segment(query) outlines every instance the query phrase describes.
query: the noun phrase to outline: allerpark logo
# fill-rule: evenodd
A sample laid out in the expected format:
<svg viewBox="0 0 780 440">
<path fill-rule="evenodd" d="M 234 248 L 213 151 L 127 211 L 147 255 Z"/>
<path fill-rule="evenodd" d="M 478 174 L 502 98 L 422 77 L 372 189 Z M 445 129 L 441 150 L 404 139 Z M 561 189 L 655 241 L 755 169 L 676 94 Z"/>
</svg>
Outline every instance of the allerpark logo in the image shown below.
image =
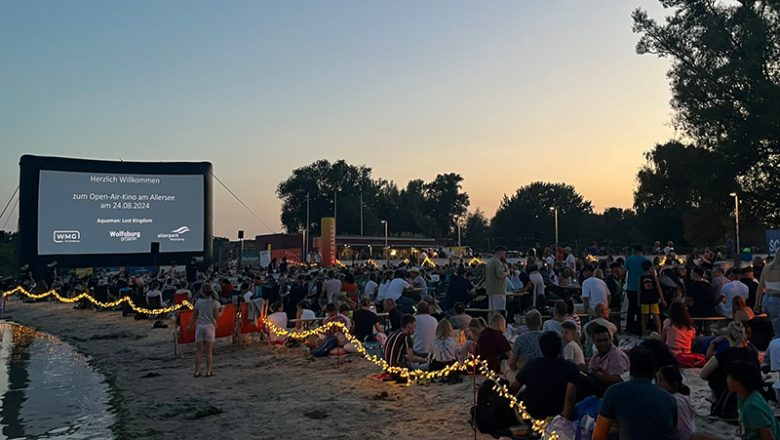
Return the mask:
<svg viewBox="0 0 780 440">
<path fill-rule="evenodd" d="M 190 232 L 190 228 L 185 225 L 172 230 L 170 233 L 161 233 L 157 235 L 157 239 L 167 239 L 170 241 L 183 241 L 186 239 L 181 236 L 189 232 Z"/>
<path fill-rule="evenodd" d="M 80 243 L 80 231 L 76 230 L 58 230 L 53 232 L 53 241 L 56 243 Z"/>
<path fill-rule="evenodd" d="M 119 238 L 121 242 L 134 241 L 139 240 L 141 236 L 141 232 L 135 231 L 120 230 L 118 231 L 109 231 L 109 236 L 113 238 Z"/>
</svg>

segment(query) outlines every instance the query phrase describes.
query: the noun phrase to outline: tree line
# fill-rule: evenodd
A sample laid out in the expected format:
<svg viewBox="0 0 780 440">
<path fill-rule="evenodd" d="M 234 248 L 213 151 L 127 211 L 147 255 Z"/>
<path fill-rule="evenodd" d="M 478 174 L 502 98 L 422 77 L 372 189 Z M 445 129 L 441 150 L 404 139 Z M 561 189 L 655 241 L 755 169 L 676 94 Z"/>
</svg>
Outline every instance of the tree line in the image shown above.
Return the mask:
<svg viewBox="0 0 780 440">
<path fill-rule="evenodd" d="M 460 221 L 463 241 L 480 249 L 498 243 L 510 246 L 535 240 L 541 243 L 554 242 L 553 207 L 558 209 L 560 242 L 595 240 L 622 244 L 672 240 L 680 247 L 717 246 L 735 242 L 735 194 L 740 200 L 741 242 L 747 245 L 763 245 L 763 229 L 780 227 L 780 37 L 780 3 L 768 1 L 661 0 L 669 14 L 661 24 L 647 15 L 641 8 L 632 12 L 633 29 L 640 37 L 635 51 L 671 60 L 669 79 L 672 96 L 673 124 L 681 138 L 660 142 L 645 153 L 645 164 L 638 170 L 633 209 L 609 208 L 600 213 L 593 212 L 592 204 L 568 184 L 533 182 L 504 197 L 492 219 L 479 209 L 467 214 L 470 199 L 462 189 L 463 178 L 455 173 L 439 174 L 429 181 L 412 180 L 403 188 L 391 181 L 371 178 L 371 168 L 322 160 L 298 169 L 276 189 L 282 203 L 282 223 L 288 232 L 298 232 L 305 227 L 306 200 L 308 194 L 312 234 L 319 234 L 319 217 L 333 215 L 336 205 L 338 234 L 360 234 L 360 206 L 363 201 L 363 234 L 382 235 L 381 219 L 389 222 L 393 235 L 409 234 L 454 239 Z"/>
</svg>

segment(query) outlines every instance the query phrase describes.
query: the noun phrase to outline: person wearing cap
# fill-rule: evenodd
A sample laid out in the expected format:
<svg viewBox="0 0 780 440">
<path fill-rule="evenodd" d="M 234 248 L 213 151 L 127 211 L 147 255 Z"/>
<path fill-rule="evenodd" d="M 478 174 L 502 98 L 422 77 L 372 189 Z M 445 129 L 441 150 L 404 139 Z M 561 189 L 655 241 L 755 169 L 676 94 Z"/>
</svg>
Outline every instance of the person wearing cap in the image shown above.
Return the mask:
<svg viewBox="0 0 780 440">
<path fill-rule="evenodd" d="M 492 317 L 496 314 L 502 314 L 506 309 L 506 281 L 510 273 L 505 262 L 507 254 L 507 248 L 500 246 L 495 249 L 493 256 L 486 265 L 485 278 L 485 286 L 489 304 L 489 318 L 492 322 Z"/>
</svg>

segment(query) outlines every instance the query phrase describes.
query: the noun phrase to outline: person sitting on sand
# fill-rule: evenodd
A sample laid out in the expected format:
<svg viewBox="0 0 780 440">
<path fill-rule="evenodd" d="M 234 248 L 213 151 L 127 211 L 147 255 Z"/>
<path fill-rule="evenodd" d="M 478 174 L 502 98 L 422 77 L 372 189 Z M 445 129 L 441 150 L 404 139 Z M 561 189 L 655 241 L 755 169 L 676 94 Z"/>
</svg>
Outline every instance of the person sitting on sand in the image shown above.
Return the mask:
<svg viewBox="0 0 780 440">
<path fill-rule="evenodd" d="M 417 306 L 416 325 L 414 336 L 414 351 L 417 356 L 423 358 L 427 358 L 430 347 L 436 336 L 436 330 L 438 323 L 436 319 L 429 312 L 429 304 L 425 301 L 420 301 Z"/>
<path fill-rule="evenodd" d="M 275 301 L 270 307 L 271 314 L 268 315 L 266 319 L 276 327 L 283 330 L 287 328 L 288 319 L 287 314 L 283 311 L 283 307 L 281 301 Z M 268 329 L 268 339 L 271 344 L 283 344 L 287 341 L 287 336 L 278 336 L 274 330 Z"/>
<path fill-rule="evenodd" d="M 542 330 L 545 332 L 550 331 L 554 331 L 560 335 L 562 333 L 562 329 L 561 324 L 566 320 L 567 308 L 566 304 L 561 301 L 557 301 L 554 306 L 552 318 L 545 321 Z"/>
<path fill-rule="evenodd" d="M 477 340 L 476 349 L 476 353 L 482 360 L 486 361 L 489 368 L 496 373 L 502 373 L 501 361 L 509 358 L 512 350 L 512 347 L 504 335 L 506 328 L 506 322 L 503 316 L 495 313 L 491 319 L 491 326 L 482 330 Z"/>
<path fill-rule="evenodd" d="M 402 326 L 399 330 L 389 335 L 384 347 L 384 358 L 388 365 L 392 367 L 411 368 L 412 363 L 421 363 L 426 360 L 417 356 L 413 353 L 413 346 L 412 335 L 415 329 L 415 318 L 411 315 L 403 315 L 401 322 Z M 405 380 L 401 375 L 394 373 L 390 377 L 399 382 L 404 382 Z"/>
<path fill-rule="evenodd" d="M 573 363 L 583 372 L 587 372 L 587 366 L 582 349 L 576 339 L 577 329 L 576 324 L 571 321 L 565 321 L 561 324 L 562 330 L 563 352 L 563 359 Z"/>
<path fill-rule="evenodd" d="M 540 312 L 536 310 L 530 310 L 526 315 L 527 331 L 516 338 L 513 346 L 511 355 L 509 359 L 509 369 L 516 370 L 522 368 L 523 365 L 532 359 L 542 357 L 541 350 L 539 346 L 539 339 L 543 333 L 542 328 L 542 318 Z"/>
<path fill-rule="evenodd" d="M 461 357 L 460 348 L 456 341 L 453 338 L 453 329 L 448 320 L 441 320 L 436 327 L 436 336 L 432 343 L 428 356 L 428 371 L 437 371 L 459 361 Z"/>
<path fill-rule="evenodd" d="M 689 398 L 690 390 L 687 386 L 683 384 L 683 377 L 680 368 L 676 366 L 667 365 L 659 369 L 656 373 L 656 384 L 668 392 L 675 398 L 677 405 L 677 432 L 679 440 L 690 440 L 696 431 L 695 418 L 696 415 Z"/>
<path fill-rule="evenodd" d="M 747 306 L 746 302 L 744 297 L 738 295 L 733 298 L 732 302 L 733 320 L 741 322 L 746 323 L 752 320 L 755 316 L 755 314 L 751 308 Z"/>
<path fill-rule="evenodd" d="M 386 338 L 383 328 L 376 313 L 371 310 L 372 303 L 371 299 L 367 297 L 363 297 L 360 301 L 360 309 L 354 312 L 354 322 L 355 324 L 354 335 L 359 341 L 364 342 L 378 341 L 382 344 Z"/>
<path fill-rule="evenodd" d="M 607 440 L 612 426 L 617 423 L 619 430 L 619 439 L 659 439 L 670 440 L 677 439 L 677 402 L 671 395 L 651 382 L 655 376 L 656 361 L 652 353 L 642 348 L 631 350 L 630 359 L 630 381 L 616 384 L 607 389 L 602 401 L 592 438 L 594 440 Z M 597 340 L 611 344 L 605 330 L 597 334 Z"/>
<path fill-rule="evenodd" d="M 205 353 L 206 363 L 207 377 L 213 376 L 213 352 L 215 340 L 216 328 L 216 323 L 222 310 L 216 294 L 212 289 L 210 284 L 204 284 L 201 288 L 200 295 L 194 306 L 193 314 L 187 328 L 188 333 L 196 324 L 195 338 L 198 348 L 195 357 L 195 368 L 194 377 L 201 377 L 201 358 Z"/>
<path fill-rule="evenodd" d="M 397 307 L 396 300 L 388 298 L 383 301 L 383 311 L 388 314 L 388 319 L 390 323 L 390 330 L 393 332 L 401 329 L 401 319 L 403 314 Z"/>
<path fill-rule="evenodd" d="M 671 304 L 669 311 L 669 317 L 664 321 L 660 338 L 664 341 L 671 352 L 675 355 L 686 354 L 691 353 L 694 338 L 696 337 L 693 321 L 688 313 L 687 308 L 683 302 L 676 301 Z"/>
<path fill-rule="evenodd" d="M 304 329 L 304 320 L 316 319 L 316 315 L 315 312 L 307 307 L 308 305 L 306 300 L 300 300 L 296 305 L 296 324 L 295 329 L 300 330 Z"/>
<path fill-rule="evenodd" d="M 464 359 L 476 354 L 476 343 L 481 333 L 487 326 L 483 319 L 481 318 L 473 318 L 466 329 L 464 329 L 463 334 L 465 338 L 461 348 L 462 356 Z"/>
<path fill-rule="evenodd" d="M 461 330 L 466 329 L 473 318 L 465 312 L 465 304 L 461 302 L 456 302 L 453 308 L 454 314 L 448 318 L 454 330 Z"/>
<path fill-rule="evenodd" d="M 624 352 L 614 345 L 609 331 L 606 327 L 598 325 L 594 328 L 592 333 L 595 347 L 597 351 L 592 357 L 589 362 L 589 368 L 590 372 L 586 383 L 594 388 L 587 389 L 589 392 L 601 397 L 607 388 L 614 384 L 622 382 L 621 376 L 629 371 L 629 358 Z"/>
<path fill-rule="evenodd" d="M 761 393 L 763 382 L 759 371 L 754 364 L 742 361 L 735 361 L 727 367 L 727 377 L 728 389 L 738 396 L 738 408 L 739 420 L 743 439 L 780 440 L 780 426 L 772 408 L 766 401 Z"/>
<path fill-rule="evenodd" d="M 725 333 L 729 346 L 727 350 L 716 354 L 709 359 L 700 372 L 700 378 L 706 380 L 712 392 L 713 412 L 723 417 L 733 416 L 736 412 L 736 400 L 723 396 L 727 388 L 727 371 L 729 364 L 739 361 L 747 362 L 759 367 L 758 355 L 754 348 L 747 345 L 747 337 L 744 325 L 740 322 L 734 321 L 727 326 Z M 718 343 L 716 338 L 710 345 L 714 345 Z"/>
<path fill-rule="evenodd" d="M 521 386 L 525 384 L 525 388 L 518 397 L 524 402 L 529 413 L 534 419 L 543 419 L 560 415 L 567 419 L 571 419 L 573 415 L 577 384 L 580 376 L 579 370 L 576 366 L 560 357 L 561 353 L 562 340 L 557 333 L 551 331 L 543 333 L 538 342 L 544 357 L 530 359 L 517 375 L 512 386 L 513 391 L 519 390 Z"/>
</svg>

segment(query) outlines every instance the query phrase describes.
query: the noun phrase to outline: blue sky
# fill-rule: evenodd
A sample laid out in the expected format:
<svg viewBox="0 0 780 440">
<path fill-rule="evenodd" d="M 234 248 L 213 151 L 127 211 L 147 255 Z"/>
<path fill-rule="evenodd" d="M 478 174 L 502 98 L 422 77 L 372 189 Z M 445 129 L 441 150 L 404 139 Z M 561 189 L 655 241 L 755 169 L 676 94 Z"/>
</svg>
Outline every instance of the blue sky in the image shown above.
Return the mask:
<svg viewBox="0 0 780 440">
<path fill-rule="evenodd" d="M 46 2 L 5 0 L 0 5 L 0 149 L 0 199 L 4 204 L 18 184 L 18 157 L 25 154 L 150 161 L 207 160 L 214 163 L 216 173 L 261 216 L 260 223 L 219 187 L 215 192 L 215 234 L 233 236 L 239 227 L 251 235 L 280 229 L 275 186 L 295 168 L 322 158 L 372 166 L 375 175 L 404 184 L 411 178 L 432 179 L 438 173 L 454 171 L 462 174 L 473 204 L 492 216 L 502 196 L 536 179 L 571 183 L 600 210 L 610 206 L 631 207 L 636 171 L 644 163 L 643 152 L 673 136 L 665 60 L 635 54 L 636 35 L 631 32 L 630 11 L 640 6 L 658 17 L 664 12 L 655 0 L 492 1 L 348 1 L 290 2 L 144 1 L 122 2 L 96 1 Z"/>
</svg>

